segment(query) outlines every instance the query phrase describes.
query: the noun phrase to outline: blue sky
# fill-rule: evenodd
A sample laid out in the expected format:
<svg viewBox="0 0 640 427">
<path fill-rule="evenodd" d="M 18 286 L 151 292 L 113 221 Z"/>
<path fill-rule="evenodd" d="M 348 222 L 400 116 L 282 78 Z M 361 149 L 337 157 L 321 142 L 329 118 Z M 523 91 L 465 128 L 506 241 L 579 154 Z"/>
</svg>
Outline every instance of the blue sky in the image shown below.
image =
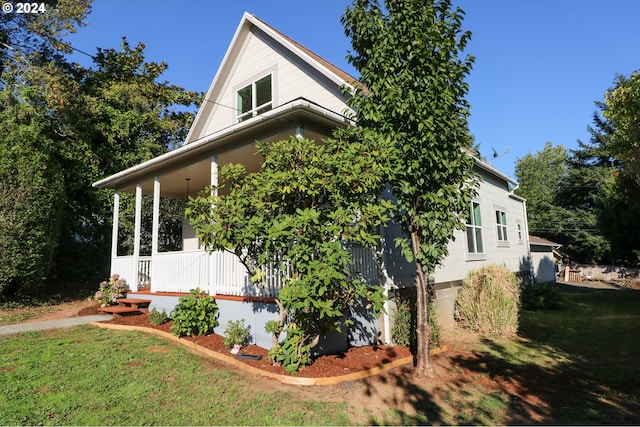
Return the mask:
<svg viewBox="0 0 640 427">
<path fill-rule="evenodd" d="M 541 149 L 546 141 L 575 149 L 578 139 L 588 141 L 595 101 L 601 101 L 605 92 L 613 83 L 615 74 L 628 74 L 640 68 L 640 0 L 454 0 L 467 13 L 463 25 L 474 34 L 467 50 L 477 58 L 474 67 L 467 80 L 470 86 L 468 100 L 471 105 L 470 129 L 480 146 L 481 153 L 491 162 L 492 146 L 501 154 L 509 147 L 508 153 L 492 162 L 494 166 L 512 177 L 516 159 Z M 344 59 L 350 46 L 339 20 L 350 0 L 94 0 L 93 9 L 87 20 L 87 26 L 67 38 L 75 48 L 94 54 L 97 47 L 108 48 L 118 47 L 124 35 L 132 45 L 144 42 L 148 61 L 167 61 L 169 69 L 164 76 L 166 80 L 192 90 L 207 91 L 244 11 L 248 11 L 346 71 L 358 75 Z M 88 65 L 86 56 L 78 55 L 75 59 Z"/>
</svg>

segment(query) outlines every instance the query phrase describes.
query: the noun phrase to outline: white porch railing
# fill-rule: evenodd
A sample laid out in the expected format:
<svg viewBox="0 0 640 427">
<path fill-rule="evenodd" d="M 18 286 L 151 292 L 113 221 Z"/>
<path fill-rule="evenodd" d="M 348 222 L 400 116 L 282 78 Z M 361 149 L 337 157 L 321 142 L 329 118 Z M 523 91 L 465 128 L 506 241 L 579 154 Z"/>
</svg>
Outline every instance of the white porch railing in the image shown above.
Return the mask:
<svg viewBox="0 0 640 427">
<path fill-rule="evenodd" d="M 131 289 L 135 289 L 135 278 L 137 277 L 136 270 L 134 267 L 134 256 L 123 256 L 112 259 L 111 266 L 111 274 L 118 274 L 121 278 L 125 280 L 127 285 Z"/>
<path fill-rule="evenodd" d="M 139 257 L 137 268 L 134 268 L 132 256 L 118 257 L 112 260 L 112 273 L 118 273 L 127 280 L 131 289 L 150 287 L 153 292 L 176 292 L 185 293 L 197 287 L 213 295 L 217 294 L 239 296 L 258 296 L 275 297 L 283 285 L 281 276 L 276 268 L 272 267 L 267 268 L 261 284 L 252 283 L 244 265 L 233 254 L 226 252 L 215 252 L 210 255 L 203 251 L 187 251 L 185 252 L 174 252 L 160 253 L 152 257 Z M 377 260 L 372 249 L 354 245 L 350 248 L 354 264 L 350 271 L 371 285 L 376 285 L 378 280 Z M 133 287 L 132 278 L 137 279 L 137 288 Z"/>
<path fill-rule="evenodd" d="M 151 284 L 150 280 L 151 278 L 151 265 L 152 257 L 140 257 L 138 260 L 137 277 L 138 283 L 138 289 L 143 288 L 149 288 Z"/>
<path fill-rule="evenodd" d="M 153 257 L 151 284 L 151 290 L 155 292 L 183 292 L 187 293 L 192 289 L 198 288 L 210 291 L 209 286 L 209 257 L 207 253 L 203 251 L 189 251 L 185 252 L 175 252 L 159 253 Z"/>
</svg>

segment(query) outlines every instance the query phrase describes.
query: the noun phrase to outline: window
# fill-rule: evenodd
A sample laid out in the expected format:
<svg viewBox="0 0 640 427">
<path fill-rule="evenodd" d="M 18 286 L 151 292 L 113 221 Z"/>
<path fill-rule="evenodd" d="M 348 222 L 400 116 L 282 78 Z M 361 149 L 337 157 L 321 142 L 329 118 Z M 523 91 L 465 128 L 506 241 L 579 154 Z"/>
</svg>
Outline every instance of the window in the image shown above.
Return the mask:
<svg viewBox="0 0 640 427">
<path fill-rule="evenodd" d="M 263 113 L 272 109 L 272 76 L 270 74 L 238 90 L 237 95 L 237 103 L 238 121 L 241 122 L 259 114 Z"/>
<path fill-rule="evenodd" d="M 518 239 L 521 243 L 523 239 L 522 230 L 522 224 L 519 222 L 517 222 L 517 227 Z"/>
<path fill-rule="evenodd" d="M 497 233 L 498 242 L 508 242 L 507 222 L 506 217 L 506 213 L 500 210 L 496 210 L 495 213 L 496 215 Z"/>
<path fill-rule="evenodd" d="M 472 202 L 470 209 L 470 215 L 468 224 L 466 226 L 468 248 L 468 252 L 474 254 L 484 253 L 482 234 L 482 226 L 480 204 L 476 202 Z"/>
</svg>

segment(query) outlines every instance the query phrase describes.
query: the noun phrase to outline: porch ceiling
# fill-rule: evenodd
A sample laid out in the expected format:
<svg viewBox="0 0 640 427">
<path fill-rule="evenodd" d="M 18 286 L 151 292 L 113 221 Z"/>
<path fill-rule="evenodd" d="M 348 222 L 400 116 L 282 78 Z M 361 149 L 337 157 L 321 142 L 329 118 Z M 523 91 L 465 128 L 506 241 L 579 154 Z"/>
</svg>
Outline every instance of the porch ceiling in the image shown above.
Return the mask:
<svg viewBox="0 0 640 427">
<path fill-rule="evenodd" d="M 166 170 L 159 174 L 161 192 L 161 196 L 185 199 L 189 196 L 194 197 L 211 183 L 211 157 L 207 157 L 198 161 L 185 164 L 184 166 L 170 170 Z M 230 163 L 243 164 L 249 173 L 257 172 L 263 159 L 257 152 L 256 142 L 234 147 L 222 152 L 216 156 L 218 167 Z M 262 139 L 266 142 L 287 139 L 291 134 L 291 130 L 286 130 Z M 140 182 L 144 194 L 153 194 L 154 179 L 150 177 Z M 319 141 L 327 137 L 316 130 L 304 130 L 305 137 Z M 136 184 L 132 184 L 119 190 L 123 192 L 135 192 Z"/>
<path fill-rule="evenodd" d="M 142 185 L 144 194 L 152 194 L 154 177 L 159 176 L 162 196 L 180 197 L 184 198 L 187 194 L 187 178 L 189 178 L 189 194 L 193 195 L 211 183 L 211 157 L 215 155 L 219 166 L 229 163 L 243 163 L 249 172 L 258 171 L 261 159 L 256 153 L 255 141 L 274 141 L 287 138 L 295 133 L 298 126 L 303 126 L 305 137 L 319 141 L 329 135 L 332 128 L 349 124 L 344 117 L 300 98 L 254 118 L 238 124 L 202 139 L 188 144 L 180 148 L 94 183 L 93 186 L 99 188 L 113 188 L 123 192 L 134 192 L 137 184 Z"/>
</svg>

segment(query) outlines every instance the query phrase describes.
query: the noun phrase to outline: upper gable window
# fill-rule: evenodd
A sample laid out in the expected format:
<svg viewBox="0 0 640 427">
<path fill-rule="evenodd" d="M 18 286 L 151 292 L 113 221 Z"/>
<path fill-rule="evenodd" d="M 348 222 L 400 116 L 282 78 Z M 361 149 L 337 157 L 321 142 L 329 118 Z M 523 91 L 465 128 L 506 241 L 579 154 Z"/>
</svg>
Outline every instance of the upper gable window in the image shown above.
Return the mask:
<svg viewBox="0 0 640 427">
<path fill-rule="evenodd" d="M 254 116 L 265 112 L 271 110 L 273 105 L 272 92 L 272 76 L 270 74 L 238 90 L 237 95 L 237 101 L 238 121 L 242 122 Z"/>
</svg>

